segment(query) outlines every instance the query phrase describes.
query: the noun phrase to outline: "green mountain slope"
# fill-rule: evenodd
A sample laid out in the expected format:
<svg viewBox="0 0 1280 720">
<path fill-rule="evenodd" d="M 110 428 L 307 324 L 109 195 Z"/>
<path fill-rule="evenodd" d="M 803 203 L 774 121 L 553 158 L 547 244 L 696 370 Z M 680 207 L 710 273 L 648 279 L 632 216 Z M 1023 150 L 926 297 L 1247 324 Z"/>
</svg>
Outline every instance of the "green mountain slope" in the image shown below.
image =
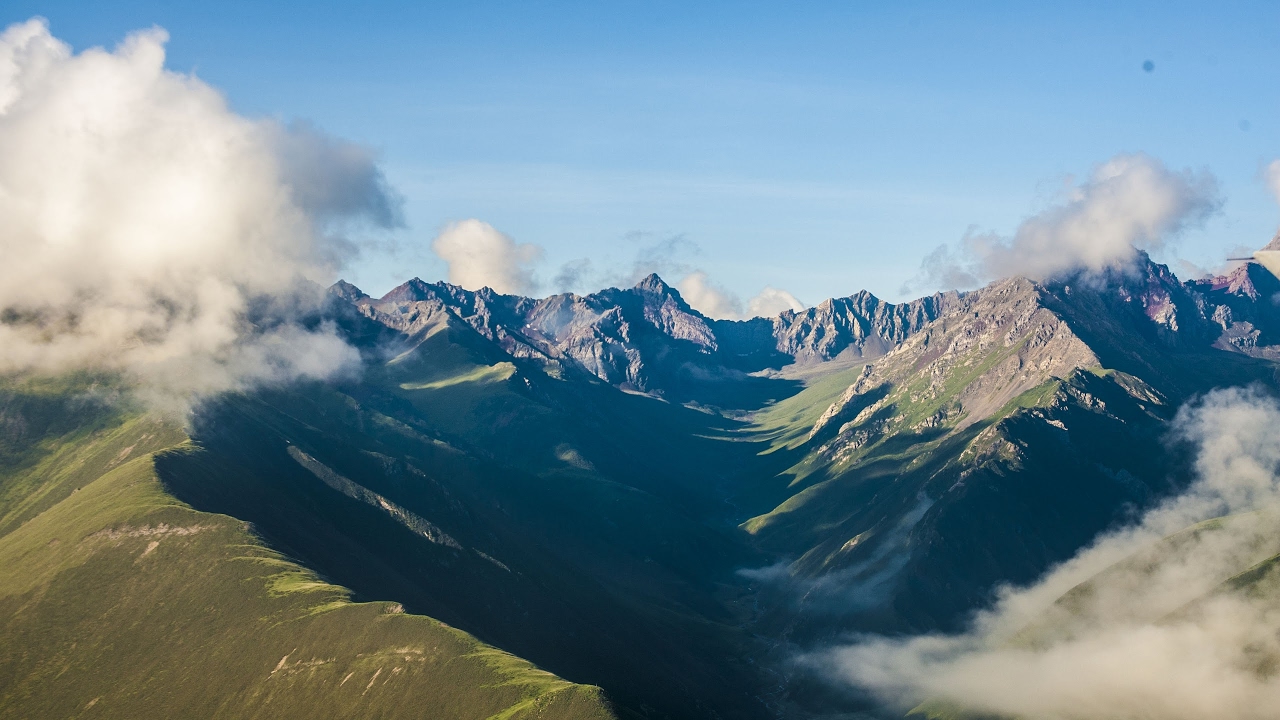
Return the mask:
<svg viewBox="0 0 1280 720">
<path fill-rule="evenodd" d="M 785 572 L 772 571 L 762 589 L 773 598 L 763 626 L 795 643 L 815 642 L 849 627 L 887 631 L 957 630 L 971 610 L 989 602 L 996 583 L 1027 583 L 1132 511 L 1176 489 L 1186 479 L 1184 454 L 1162 442 L 1172 412 L 1185 398 L 1216 386 L 1275 381 L 1271 362 L 1209 347 L 1165 331 L 1149 314 L 1176 327 L 1174 302 L 1136 307 L 1129 286 L 1038 284 L 1017 277 L 960 297 L 952 308 L 860 371 L 838 370 L 756 416 L 757 430 L 800 457 L 792 466 L 754 489 L 756 498 L 780 497 L 780 501 L 741 525 L 761 547 L 787 559 Z M 1165 292 L 1158 267 L 1149 294 Z M 832 384 L 849 382 L 834 398 Z M 1203 332 L 1185 317 L 1182 326 Z"/>
<path fill-rule="evenodd" d="M 270 544 L 366 599 L 396 600 L 412 611 L 436 617 L 575 681 L 601 685 L 623 706 L 650 717 L 762 716 L 759 672 L 746 661 L 754 642 L 734 611 L 745 587 L 733 571 L 760 561 L 758 553 L 740 541 L 732 520 L 719 522 L 714 474 L 754 457 L 750 445 L 728 439 L 725 419 L 600 385 L 575 385 L 524 368 L 497 379 L 483 371 L 485 358 L 426 363 L 414 352 L 370 370 L 361 384 L 341 387 L 311 386 L 230 398 L 209 406 L 193 430 L 199 449 L 158 459 L 159 474 L 170 491 L 195 507 L 249 521 Z M 440 332 L 421 351 L 433 359 L 444 356 Z"/>
<path fill-rule="evenodd" d="M 254 717 L 613 718 L 599 688 L 572 684 L 431 618 L 407 614 L 395 603 L 351 603 L 348 590 L 334 586 L 264 545 L 246 524 L 228 516 L 198 512 L 166 492 L 155 472 L 156 461 L 198 454 L 177 426 L 117 412 L 88 398 L 75 385 L 10 388 L 2 396 L 5 426 L 0 567 L 0 717 Z M 64 421 L 79 416 L 84 426 Z"/>
<path fill-rule="evenodd" d="M 103 379 L 82 378 L 44 386 L 10 382 L 0 402 L 0 546 L 5 558 L 4 616 L 24 651 L 4 657 L 0 687 L 16 687 L 13 703 L 51 702 L 45 683 L 66 682 L 74 701 L 109 707 L 93 673 L 71 661 L 92 647 L 129 659 L 122 694 L 157 704 L 164 693 L 252 715 L 286 676 L 327 707 L 346 708 L 352 684 L 366 672 L 358 703 L 416 673 L 473 673 L 419 682 L 387 702 L 455 687 L 481 717 L 548 708 L 656 719 L 800 717 L 860 707 L 787 664 L 793 650 L 822 646 L 848 632 L 957 630 L 1000 583 L 1026 583 L 1188 481 L 1186 449 L 1165 443 L 1169 422 L 1184 399 L 1215 386 L 1275 381 L 1275 365 L 1258 346 L 1216 342 L 1227 327 L 1243 339 L 1247 329 L 1153 264 L 1144 277 L 1071 284 L 1008 280 L 979 291 L 902 305 L 832 303 L 784 322 L 708 323 L 656 278 L 646 288 L 540 301 L 415 282 L 376 302 L 341 283 L 318 322 L 332 321 L 366 359 L 360 377 L 224 395 L 204 402 L 184 432 L 121 411 L 124 395 Z M 450 648 L 438 665 L 361 665 L 391 648 Z M 1252 305 L 1231 294 L 1232 312 L 1261 324 L 1272 310 L 1260 293 Z M 207 637 L 226 638 L 230 654 L 188 657 Z M 488 647 L 514 654 L 564 681 L 510 658 L 497 668 Z M 206 688 L 205 677 L 226 677 L 223 690 Z M 64 645 L 38 643 L 66 631 Z"/>
</svg>

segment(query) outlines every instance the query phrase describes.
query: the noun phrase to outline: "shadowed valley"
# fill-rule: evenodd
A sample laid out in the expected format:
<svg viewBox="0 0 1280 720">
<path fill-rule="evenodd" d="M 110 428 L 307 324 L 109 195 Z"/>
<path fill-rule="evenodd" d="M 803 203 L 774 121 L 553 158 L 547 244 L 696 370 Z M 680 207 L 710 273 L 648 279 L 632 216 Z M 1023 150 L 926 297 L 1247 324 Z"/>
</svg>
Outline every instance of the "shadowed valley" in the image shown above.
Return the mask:
<svg viewBox="0 0 1280 720">
<path fill-rule="evenodd" d="M 703 317 L 655 274 L 632 288 L 534 299 L 413 280 L 377 300 L 340 281 L 309 323 L 331 323 L 364 360 L 360 377 L 220 395 L 203 403 L 185 428 L 130 407 L 118 379 L 7 380 L 0 405 L 3 436 L 0 524 L 6 656 L 0 662 L 3 715 L 124 716 L 210 707 L 209 715 L 282 717 L 318 705 L 346 717 L 411 715 L 428 706 L 455 717 L 809 718 L 870 703 L 824 684 L 788 658 L 856 632 L 957 631 L 1002 583 L 1027 583 L 1190 481 L 1190 449 L 1168 440 L 1168 426 L 1182 402 L 1217 387 L 1275 383 L 1278 281 L 1253 263 L 1222 279 L 1184 283 L 1143 256 L 1135 269 L 1037 282 L 1015 277 L 975 290 L 891 305 L 864 293 L 767 318 L 731 322 Z M 82 674 L 110 654 L 122 669 L 115 683 Z M 241 705 L 204 702 L 231 689 Z M 222 693 L 192 679 L 208 674 L 222 684 Z"/>
</svg>

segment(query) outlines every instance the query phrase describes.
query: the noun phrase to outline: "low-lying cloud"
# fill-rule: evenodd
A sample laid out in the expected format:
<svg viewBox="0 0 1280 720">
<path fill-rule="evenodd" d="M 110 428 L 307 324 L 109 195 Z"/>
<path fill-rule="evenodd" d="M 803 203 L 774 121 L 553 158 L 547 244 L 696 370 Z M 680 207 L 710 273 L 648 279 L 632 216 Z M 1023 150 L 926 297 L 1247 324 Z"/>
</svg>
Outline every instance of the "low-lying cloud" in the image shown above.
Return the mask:
<svg viewBox="0 0 1280 720">
<path fill-rule="evenodd" d="M 449 282 L 471 290 L 487 287 L 504 294 L 533 295 L 541 286 L 535 274 L 535 267 L 545 253 L 539 245 L 528 243 L 517 243 L 514 239 L 487 223 L 475 218 L 449 224 L 433 241 L 432 250 L 449 265 L 447 275 Z"/>
<path fill-rule="evenodd" d="M 1052 720 L 1112 718 L 1217 719 L 1271 718 L 1280 700 L 1280 578 L 1263 563 L 1279 553 L 1280 449 L 1273 429 L 1280 425 L 1280 405 L 1254 391 L 1218 390 L 1178 414 L 1176 433 L 1198 445 L 1197 479 L 1187 492 L 1153 509 L 1135 526 L 1107 535 L 1029 588 L 1005 590 L 995 609 L 979 616 L 970 632 L 959 636 L 927 636 L 904 639 L 864 638 L 855 644 L 810 656 L 807 661 L 869 691 L 901 710 L 930 699 L 982 713 Z M 1254 593 L 1225 592 L 1229 579 L 1253 567 L 1265 591 Z M 1201 521 L 1225 516 L 1225 520 L 1197 526 Z"/>
<path fill-rule="evenodd" d="M 1205 220 L 1220 207 L 1218 184 L 1208 171 L 1172 170 L 1159 161 L 1144 154 L 1120 154 L 1095 168 L 1089 179 L 1071 189 L 1061 202 L 1023 221 L 1010 238 L 991 233 L 969 232 L 955 248 L 943 245 L 924 258 L 919 276 L 903 290 L 965 288 L 1008 276 L 1025 276 L 1039 281 L 1072 270 L 1098 271 L 1122 267 L 1133 261 L 1138 250 L 1158 251 L 1185 228 Z"/>
<path fill-rule="evenodd" d="M 150 395 L 179 402 L 190 396 L 303 377 L 327 377 L 350 369 L 359 358 L 329 327 L 304 327 L 293 319 L 318 297 L 313 282 L 327 283 L 358 248 L 345 234 L 362 226 L 389 227 L 399 223 L 399 204 L 367 149 L 325 135 L 310 126 L 246 119 L 229 110 L 222 95 L 198 78 L 164 69 L 166 33 L 158 28 L 133 33 L 113 50 L 94 48 L 78 53 L 51 35 L 43 19 L 9 26 L 0 36 L 0 218 L 0 372 L 56 373 L 84 369 L 120 372 L 141 382 Z M 270 318 L 257 311 L 272 307 Z"/>
</svg>

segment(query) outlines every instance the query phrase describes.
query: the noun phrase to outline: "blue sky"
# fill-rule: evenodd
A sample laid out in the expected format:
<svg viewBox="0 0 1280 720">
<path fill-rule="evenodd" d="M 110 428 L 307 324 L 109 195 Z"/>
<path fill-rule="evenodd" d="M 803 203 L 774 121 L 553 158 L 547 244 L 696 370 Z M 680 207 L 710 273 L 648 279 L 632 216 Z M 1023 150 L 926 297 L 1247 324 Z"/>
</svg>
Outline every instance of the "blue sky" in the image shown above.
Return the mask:
<svg viewBox="0 0 1280 720">
<path fill-rule="evenodd" d="M 116 44 L 129 30 L 160 24 L 170 32 L 169 64 L 219 87 L 241 114 L 310 120 L 324 130 L 377 148 L 389 179 L 405 198 L 407 227 L 393 234 L 395 253 L 369 251 L 346 275 L 378 294 L 407 277 L 442 278 L 446 267 L 427 247 L 446 222 L 476 217 L 547 251 L 541 275 L 548 282 L 562 263 L 589 256 L 599 268 L 626 264 L 647 246 L 680 237 L 678 264 L 698 268 L 745 298 L 771 283 L 810 303 L 863 288 L 895 300 L 928 251 L 959 240 L 971 226 L 1007 235 L 1023 218 L 1050 203 L 1068 180 L 1120 152 L 1145 152 L 1176 168 L 1208 169 L 1218 178 L 1226 201 L 1217 215 L 1179 239 L 1176 255 L 1209 267 L 1238 246 L 1262 246 L 1280 223 L 1280 211 L 1261 174 L 1264 165 L 1280 156 L 1280 4 L 1077 3 L 1049 9 L 1042 4 L 820 3 L 313 3 L 10 2 L 0 18 L 5 24 L 41 14 L 54 34 L 78 48 Z"/>
</svg>

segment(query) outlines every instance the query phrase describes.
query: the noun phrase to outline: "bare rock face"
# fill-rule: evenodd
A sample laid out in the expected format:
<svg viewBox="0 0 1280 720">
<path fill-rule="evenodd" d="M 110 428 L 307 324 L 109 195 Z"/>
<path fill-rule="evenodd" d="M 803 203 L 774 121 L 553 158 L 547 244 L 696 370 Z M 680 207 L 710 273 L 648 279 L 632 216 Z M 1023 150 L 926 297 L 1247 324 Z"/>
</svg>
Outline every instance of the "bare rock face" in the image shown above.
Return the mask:
<svg viewBox="0 0 1280 720">
<path fill-rule="evenodd" d="M 538 299 L 498 294 L 487 287 L 474 292 L 444 282 L 428 283 L 416 278 L 375 300 L 348 283 L 338 282 L 329 293 L 381 326 L 411 336 L 446 321 L 463 324 L 513 358 L 530 360 L 561 370 L 585 373 L 622 389 L 666 395 L 692 378 L 705 381 L 742 379 L 743 374 L 795 363 L 820 363 L 839 357 L 873 361 L 886 355 L 911 356 L 911 361 L 876 362 L 875 382 L 901 382 L 909 373 L 925 373 L 933 383 L 956 382 L 969 387 L 959 401 L 966 417 L 979 418 L 1051 374 L 1060 375 L 1098 360 L 1067 340 L 1070 335 L 1097 352 L 1132 356 L 1127 366 L 1142 367 L 1142 355 L 1126 337 L 1172 350 L 1214 347 L 1261 357 L 1280 357 L 1280 281 L 1252 262 L 1223 277 L 1183 284 L 1169 270 L 1141 254 L 1132 266 L 1099 273 L 1075 273 L 1042 284 L 1013 278 L 970 293 L 944 292 L 905 303 L 887 303 L 864 291 L 848 297 L 830 299 L 802 311 L 742 321 L 710 320 L 688 305 L 678 291 L 653 274 L 628 289 L 609 288 L 589 295 L 560 294 Z M 986 357 L 998 339 L 1006 349 L 1023 342 L 1017 351 L 971 377 L 963 374 L 964 357 Z"/>
<path fill-rule="evenodd" d="M 1078 368 L 1099 367 L 1099 359 L 1059 316 L 1045 307 L 1045 290 L 1025 278 L 1012 278 L 956 298 L 945 313 L 913 334 L 869 367 L 819 419 L 809 437 L 821 435 L 836 422 L 842 423 L 836 437 L 827 443 L 827 453 L 834 457 L 848 455 L 847 443 L 866 445 L 867 423 L 883 407 L 887 412 L 872 434 L 881 436 L 909 423 L 915 429 L 949 426 L 956 432 L 986 418 L 1023 393 L 1055 377 L 1065 377 Z"/>
<path fill-rule="evenodd" d="M 710 320 L 689 306 L 676 290 L 653 273 L 629 289 L 610 288 L 590 295 L 560 294 L 541 299 L 503 295 L 486 288 L 473 292 L 444 282 L 430 283 L 414 278 L 376 301 L 341 280 L 330 289 L 331 296 L 350 302 L 364 317 L 412 337 L 444 321 L 445 312 L 514 357 L 580 370 L 621 388 L 662 394 L 684 377 L 739 379 L 743 373 L 799 362 L 822 362 L 844 353 L 857 357 L 878 358 L 928 323 L 961 297 L 957 293 L 941 294 L 902 304 L 885 303 L 866 292 L 826 302 L 800 313 L 786 311 L 777 317 L 738 321 Z"/>
<path fill-rule="evenodd" d="M 895 304 L 883 302 L 865 290 L 852 296 L 827 300 L 814 307 L 799 312 L 787 311 L 773 319 L 773 334 L 778 352 L 794 358 L 798 362 L 819 362 L 832 359 L 843 352 L 849 352 L 858 357 L 875 358 L 886 353 L 960 301 L 958 293 L 937 294 L 907 303 Z"/>
<path fill-rule="evenodd" d="M 1060 305 L 1070 312 L 1070 306 L 1084 307 L 1070 296 L 1073 290 L 1079 298 L 1089 297 L 1098 307 L 1089 307 L 1087 311 L 1163 347 L 1184 349 L 1211 345 L 1218 333 L 1208 318 L 1205 297 L 1190 284 L 1184 284 L 1164 265 L 1152 262 L 1144 253 L 1139 253 L 1137 261 L 1131 265 L 1098 273 L 1079 272 L 1045 284 L 1047 289 L 1061 301 Z"/>
<path fill-rule="evenodd" d="M 837 438 L 828 441 L 829 454 L 845 456 L 839 437 L 866 435 L 855 417 L 869 417 L 867 408 L 894 407 L 878 433 L 892 433 L 902 421 L 954 427 L 955 432 L 987 418 L 1021 394 L 1054 378 L 1067 378 L 1074 370 L 1119 366 L 1134 372 L 1152 370 L 1147 357 L 1168 351 L 1195 352 L 1215 347 L 1263 356 L 1278 354 L 1268 341 L 1280 337 L 1280 312 L 1272 298 L 1280 297 L 1280 281 L 1256 264 L 1245 265 L 1229 276 L 1183 284 L 1163 265 L 1141 255 L 1133 266 L 1100 273 L 1077 273 L 1042 283 L 1014 277 L 959 296 L 936 296 L 893 307 L 891 313 L 914 321 L 936 311 L 936 318 L 917 328 L 903 321 L 903 338 L 878 360 L 822 415 L 809 437 L 828 436 L 839 426 Z M 913 417 L 922 407 L 929 412 L 926 418 Z"/>
<path fill-rule="evenodd" d="M 343 280 L 339 280 L 327 290 L 331 294 L 352 303 L 356 303 L 369 297 L 354 285 Z"/>
<path fill-rule="evenodd" d="M 610 289 L 591 295 L 560 294 L 541 299 L 504 295 L 487 288 L 473 292 L 445 282 L 428 283 L 415 277 L 378 300 L 371 299 L 349 284 L 339 282 L 330 293 L 352 303 L 364 317 L 414 338 L 444 323 L 462 323 L 512 357 L 531 360 L 553 368 L 571 367 L 623 388 L 645 392 L 662 391 L 667 376 L 690 364 L 709 364 L 719 348 L 710 321 L 688 306 L 679 293 L 653 274 L 629 290 Z"/>
</svg>

